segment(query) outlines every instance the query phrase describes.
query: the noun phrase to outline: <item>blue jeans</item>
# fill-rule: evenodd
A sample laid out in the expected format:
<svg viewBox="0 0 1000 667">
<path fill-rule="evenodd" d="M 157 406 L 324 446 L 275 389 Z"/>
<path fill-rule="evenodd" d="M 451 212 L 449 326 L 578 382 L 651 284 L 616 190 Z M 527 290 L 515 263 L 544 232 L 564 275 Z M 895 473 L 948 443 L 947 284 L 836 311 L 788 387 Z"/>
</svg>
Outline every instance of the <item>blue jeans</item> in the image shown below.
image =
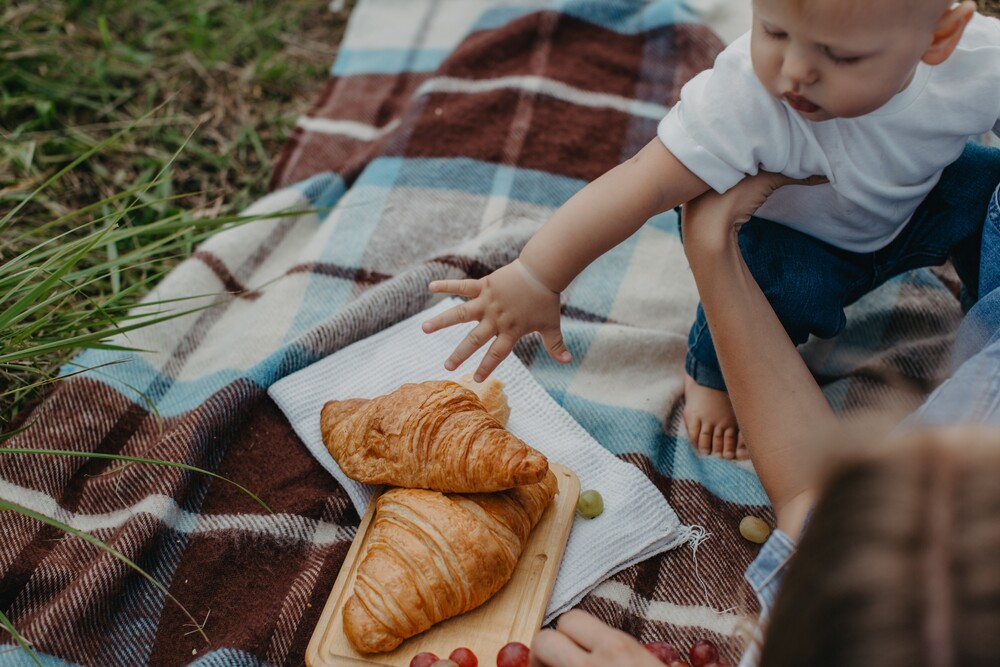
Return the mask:
<svg viewBox="0 0 1000 667">
<path fill-rule="evenodd" d="M 953 353 L 951 377 L 936 389 L 913 415 L 904 422 L 905 427 L 917 422 L 929 424 L 983 423 L 1000 426 L 1000 185 L 991 198 L 982 235 L 982 255 L 978 289 L 981 296 L 965 316 L 957 334 Z"/>
<path fill-rule="evenodd" d="M 980 244 L 984 219 L 991 194 L 1000 178 L 1000 150 L 969 142 L 961 157 L 944 170 L 938 183 L 920 205 L 902 232 L 888 246 L 871 253 L 852 253 L 775 222 L 755 217 L 742 227 L 738 240 L 746 263 L 795 345 L 803 344 L 810 335 L 829 339 L 841 332 L 847 323 L 844 308 L 891 278 L 912 269 L 941 264 L 951 258 L 971 305 L 978 296 Z M 685 370 L 697 383 L 717 389 L 726 388 L 701 304 L 690 332 Z"/>
</svg>

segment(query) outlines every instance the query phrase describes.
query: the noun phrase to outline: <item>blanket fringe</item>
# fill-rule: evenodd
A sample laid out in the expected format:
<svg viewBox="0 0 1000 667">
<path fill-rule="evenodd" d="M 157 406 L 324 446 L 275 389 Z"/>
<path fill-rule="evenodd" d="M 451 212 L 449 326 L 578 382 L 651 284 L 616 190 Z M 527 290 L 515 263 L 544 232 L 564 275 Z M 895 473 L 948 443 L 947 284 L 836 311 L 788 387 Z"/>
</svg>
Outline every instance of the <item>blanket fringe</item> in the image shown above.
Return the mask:
<svg viewBox="0 0 1000 667">
<path fill-rule="evenodd" d="M 681 535 L 683 542 L 687 543 L 691 548 L 694 567 L 694 576 L 702 588 L 704 596 L 705 605 L 719 615 L 731 613 L 736 610 L 735 606 L 722 610 L 718 609 L 716 605 L 711 601 L 708 589 L 707 584 L 698 571 L 697 551 L 699 546 L 710 538 L 713 534 L 706 530 L 703 526 L 697 524 L 688 526 L 682 526 Z"/>
</svg>

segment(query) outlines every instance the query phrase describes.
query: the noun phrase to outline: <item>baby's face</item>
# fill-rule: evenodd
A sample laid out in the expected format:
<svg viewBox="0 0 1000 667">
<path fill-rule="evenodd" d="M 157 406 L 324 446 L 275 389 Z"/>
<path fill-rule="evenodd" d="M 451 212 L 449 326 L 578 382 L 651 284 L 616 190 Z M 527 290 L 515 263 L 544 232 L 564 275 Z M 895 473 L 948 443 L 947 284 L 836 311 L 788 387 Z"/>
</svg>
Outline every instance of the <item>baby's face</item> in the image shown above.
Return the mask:
<svg viewBox="0 0 1000 667">
<path fill-rule="evenodd" d="M 922 3 L 897 0 L 753 0 L 754 18 L 751 39 L 751 51 L 754 70 L 760 81 L 773 96 L 784 100 L 806 119 L 814 121 L 861 116 L 877 109 L 908 85 L 922 56 L 930 45 L 937 15 L 933 8 L 915 11 L 914 7 Z"/>
</svg>

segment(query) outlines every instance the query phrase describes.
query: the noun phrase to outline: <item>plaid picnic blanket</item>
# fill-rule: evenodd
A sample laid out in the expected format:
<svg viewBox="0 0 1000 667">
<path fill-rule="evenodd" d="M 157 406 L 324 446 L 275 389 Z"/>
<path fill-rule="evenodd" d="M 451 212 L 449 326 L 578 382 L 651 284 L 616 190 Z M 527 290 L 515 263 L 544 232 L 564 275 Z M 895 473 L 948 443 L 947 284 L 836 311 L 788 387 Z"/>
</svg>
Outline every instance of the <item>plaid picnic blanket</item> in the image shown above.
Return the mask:
<svg viewBox="0 0 1000 667">
<path fill-rule="evenodd" d="M 101 367 L 65 380 L 25 418 L 29 427 L 6 444 L 166 459 L 205 468 L 253 490 L 272 511 L 223 480 L 182 469 L 51 456 L 0 455 L 0 498 L 57 519 L 101 539 L 151 573 L 196 619 L 196 625 L 160 589 L 93 545 L 16 512 L 0 512 L 0 607 L 48 665 L 302 665 L 305 648 L 359 523 L 346 494 L 308 453 L 265 391 L 271 383 L 433 304 L 425 286 L 430 279 L 484 275 L 513 259 L 534 230 L 572 193 L 646 143 L 688 77 L 709 66 L 723 43 L 685 5 L 673 0 L 361 0 L 320 100 L 300 120 L 273 175 L 274 192 L 249 209 L 263 219 L 220 232 L 163 280 L 151 300 L 198 296 L 177 307 L 210 302 L 216 305 L 121 337 L 134 351 L 88 350 L 69 369 Z M 708 539 L 632 566 L 599 586 L 579 606 L 644 641 L 664 639 L 686 647 L 699 637 L 713 639 L 734 662 L 743 644 L 737 632 L 756 608 L 741 575 L 758 548 L 739 537 L 736 524 L 746 513 L 774 519 L 750 466 L 696 456 L 682 430 L 682 359 L 697 297 L 671 213 L 659 216 L 584 272 L 565 294 L 564 334 L 575 361 L 566 367 L 550 361 L 536 337 L 521 342 L 515 351 L 550 395 L 605 447 L 649 476 L 686 524 L 704 526 Z M 804 352 L 837 409 L 869 405 L 907 383 L 924 393 L 938 381 L 960 313 L 949 274 L 924 270 L 896 279 L 851 308 L 849 329 L 835 342 L 811 342 Z M 1 629 L 0 664 L 34 664 Z"/>
</svg>

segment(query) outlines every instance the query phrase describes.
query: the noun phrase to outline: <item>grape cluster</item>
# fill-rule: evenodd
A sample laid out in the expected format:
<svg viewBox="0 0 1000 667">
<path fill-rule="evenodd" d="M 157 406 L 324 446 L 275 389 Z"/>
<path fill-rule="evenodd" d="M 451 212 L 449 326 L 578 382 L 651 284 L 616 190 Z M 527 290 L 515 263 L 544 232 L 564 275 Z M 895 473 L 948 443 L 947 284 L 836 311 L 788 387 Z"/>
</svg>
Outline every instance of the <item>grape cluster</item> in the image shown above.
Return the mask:
<svg viewBox="0 0 1000 667">
<path fill-rule="evenodd" d="M 729 663 L 723 662 L 716 646 L 710 641 L 706 639 L 701 639 L 691 646 L 688 652 L 688 662 L 683 661 L 675 647 L 663 641 L 645 643 L 644 647 L 662 662 L 670 667 L 729 667 Z"/>
<path fill-rule="evenodd" d="M 688 652 L 688 662 L 683 661 L 674 646 L 662 641 L 649 642 L 642 645 L 668 667 L 730 667 L 729 663 L 722 661 L 717 647 L 709 640 L 701 639 L 691 646 Z M 456 649 L 445 660 L 430 652 L 421 652 L 412 658 L 409 667 L 478 667 L 478 659 L 471 649 L 461 647 Z M 530 657 L 530 649 L 521 642 L 511 642 L 502 647 L 497 656 L 496 663 L 497 667 L 529 667 Z"/>
<path fill-rule="evenodd" d="M 464 647 L 456 648 L 446 659 L 439 658 L 436 654 L 429 652 L 423 652 L 419 653 L 412 658 L 409 667 L 478 667 L 478 660 L 474 653 L 469 649 Z"/>
<path fill-rule="evenodd" d="M 417 654 L 411 659 L 409 667 L 478 667 L 478 658 L 470 648 L 460 647 L 452 651 L 448 658 L 443 659 L 431 652 L 422 652 Z M 530 651 L 526 645 L 518 642 L 511 642 L 502 647 L 497 656 L 497 667 L 528 667 L 529 663 Z"/>
</svg>

